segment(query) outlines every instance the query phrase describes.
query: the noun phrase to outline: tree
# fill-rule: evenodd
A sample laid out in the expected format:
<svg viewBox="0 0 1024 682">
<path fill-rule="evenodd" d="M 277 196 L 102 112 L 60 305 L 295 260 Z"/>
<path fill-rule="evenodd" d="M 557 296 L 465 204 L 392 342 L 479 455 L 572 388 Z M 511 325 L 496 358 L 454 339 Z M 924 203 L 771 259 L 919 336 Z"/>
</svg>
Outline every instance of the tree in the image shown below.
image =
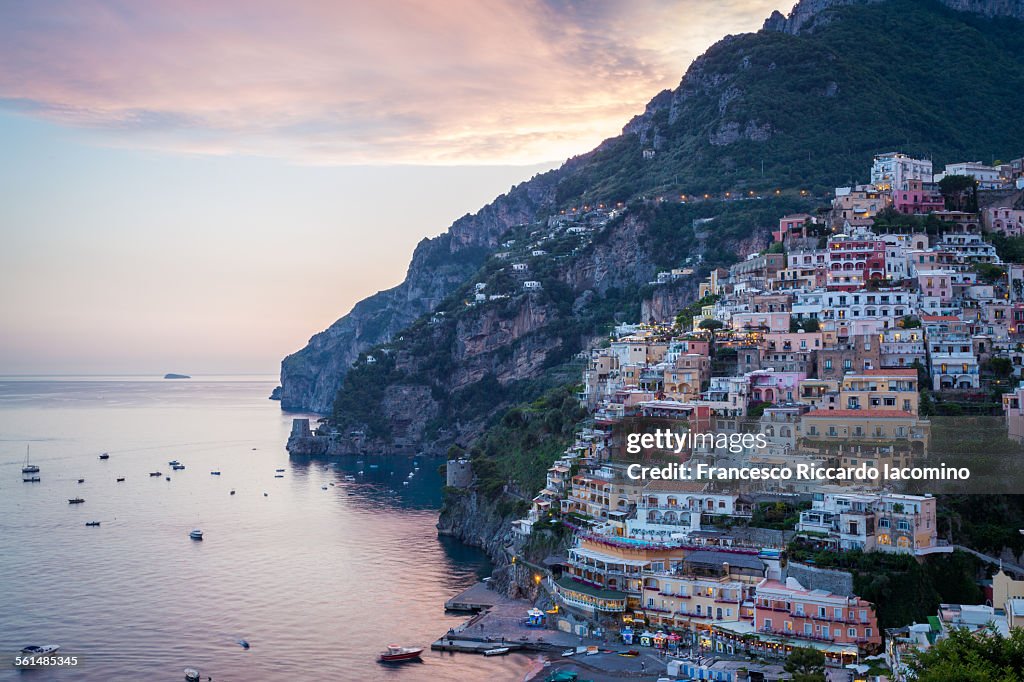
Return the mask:
<svg viewBox="0 0 1024 682">
<path fill-rule="evenodd" d="M 1011 359 L 1004 357 L 992 357 L 987 364 L 989 370 L 999 378 L 1006 379 L 1013 373 L 1013 365 Z"/>
<path fill-rule="evenodd" d="M 809 318 L 801 319 L 791 318 L 790 327 L 790 333 L 796 333 L 802 331 L 811 333 L 820 331 L 820 324 L 817 318 Z"/>
<path fill-rule="evenodd" d="M 1024 629 L 1014 628 L 1008 637 L 1004 637 L 992 628 L 986 628 L 972 633 L 963 628 L 953 629 L 948 638 L 938 642 L 928 650 L 919 654 L 912 666 L 918 682 L 946 682 L 950 680 L 961 682 L 1018 682 L 1022 679 L 1020 671 L 1024 670 Z"/>
<path fill-rule="evenodd" d="M 978 208 L 977 195 L 977 181 L 972 176 L 960 175 L 950 175 L 943 178 L 939 183 L 940 190 L 944 198 L 947 210 L 953 210 L 971 212 L 977 212 Z"/>
<path fill-rule="evenodd" d="M 793 651 L 785 662 L 784 669 L 793 675 L 793 682 L 827 682 L 824 672 L 825 664 L 825 654 L 819 650 L 807 648 L 798 648 Z"/>
<path fill-rule="evenodd" d="M 710 332 L 709 347 L 709 354 L 712 359 L 715 357 L 715 348 L 716 332 L 726 326 L 719 320 L 708 318 L 701 321 L 699 325 L 699 328 Z"/>
<path fill-rule="evenodd" d="M 1007 274 L 1005 268 L 989 263 L 974 263 L 972 268 L 982 282 L 989 284 L 995 284 Z"/>
</svg>

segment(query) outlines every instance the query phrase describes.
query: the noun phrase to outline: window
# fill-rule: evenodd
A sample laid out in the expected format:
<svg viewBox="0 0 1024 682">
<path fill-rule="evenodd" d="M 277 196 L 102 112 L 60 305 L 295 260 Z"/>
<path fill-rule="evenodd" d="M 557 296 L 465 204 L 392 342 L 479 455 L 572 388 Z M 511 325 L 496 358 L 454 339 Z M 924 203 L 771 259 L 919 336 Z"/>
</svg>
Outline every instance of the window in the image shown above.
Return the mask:
<svg viewBox="0 0 1024 682">
<path fill-rule="evenodd" d="M 856 628 L 849 628 L 848 631 L 848 637 L 851 638 L 855 638 L 856 636 Z"/>
<path fill-rule="evenodd" d="M 870 638 L 872 635 L 872 629 L 870 628 L 865 628 L 864 633 L 865 638 Z"/>
<path fill-rule="evenodd" d="M 827 612 L 826 607 L 822 606 L 818 606 L 818 616 L 821 618 L 825 618 Z"/>
<path fill-rule="evenodd" d="M 843 362 L 843 366 L 844 370 L 851 370 L 852 368 L 852 360 L 850 359 L 845 359 Z"/>
<path fill-rule="evenodd" d="M 763 620 L 763 625 L 764 629 L 769 630 L 772 628 L 772 620 L 767 618 Z"/>
</svg>

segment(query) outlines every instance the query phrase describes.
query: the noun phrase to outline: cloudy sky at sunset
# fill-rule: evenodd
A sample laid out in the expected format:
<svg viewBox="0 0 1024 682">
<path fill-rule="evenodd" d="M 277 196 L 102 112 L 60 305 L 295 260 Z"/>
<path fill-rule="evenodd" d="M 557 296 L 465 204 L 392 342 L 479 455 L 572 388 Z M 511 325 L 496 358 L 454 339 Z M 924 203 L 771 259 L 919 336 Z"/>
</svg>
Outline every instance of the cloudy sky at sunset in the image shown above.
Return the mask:
<svg viewBox="0 0 1024 682">
<path fill-rule="evenodd" d="M 769 0 L 678 0 L 674 2 L 409 0 L 379 2 L 0 0 L 0 303 L 0 373 L 275 372 L 279 360 L 370 293 L 399 283 L 415 243 L 534 174 L 611 136 L 659 90 L 675 86 L 689 62 L 724 34 L 756 30 L 771 10 L 790 5 Z"/>
</svg>

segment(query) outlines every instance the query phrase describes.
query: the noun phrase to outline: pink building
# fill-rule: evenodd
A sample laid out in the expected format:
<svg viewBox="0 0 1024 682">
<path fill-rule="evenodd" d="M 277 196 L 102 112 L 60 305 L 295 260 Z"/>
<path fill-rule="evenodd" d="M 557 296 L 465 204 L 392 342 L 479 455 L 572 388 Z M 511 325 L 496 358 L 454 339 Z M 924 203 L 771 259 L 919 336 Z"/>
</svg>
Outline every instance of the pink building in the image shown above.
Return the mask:
<svg viewBox="0 0 1024 682">
<path fill-rule="evenodd" d="M 773 403 L 797 402 L 799 394 L 798 389 L 800 382 L 807 379 L 807 374 L 803 372 L 775 372 L 763 369 L 752 372 L 748 375 L 750 380 L 750 396 L 755 401 Z"/>
<path fill-rule="evenodd" d="M 784 583 L 767 579 L 760 582 L 756 588 L 755 611 L 755 626 L 757 631 L 791 638 L 839 644 L 854 644 L 864 650 L 873 650 L 881 645 L 882 639 L 878 626 L 874 605 L 856 596 L 847 597 L 820 590 L 808 590 L 792 577 Z"/>
<path fill-rule="evenodd" d="M 886 255 L 886 244 L 883 240 L 870 236 L 854 236 L 838 235 L 831 238 L 828 243 L 829 269 L 830 274 L 838 274 L 846 272 L 861 272 L 865 281 L 872 279 L 886 279 L 886 273 L 885 261 Z"/>
<path fill-rule="evenodd" d="M 1019 236 L 1024 235 L 1024 210 L 1013 209 L 1004 207 L 994 207 L 986 209 L 983 215 L 984 224 L 989 231 L 999 232 L 1008 236 Z"/>
<path fill-rule="evenodd" d="M 1020 385 L 1012 393 L 1004 394 L 1002 398 L 1003 410 L 1007 421 L 1008 435 L 1009 438 L 1019 443 L 1024 443 L 1024 385 Z"/>
<path fill-rule="evenodd" d="M 931 188 L 925 189 L 922 181 L 918 179 L 909 179 L 907 183 L 907 189 L 893 189 L 893 207 L 898 211 L 905 214 L 925 214 L 935 211 L 941 211 L 945 209 L 943 195 L 937 190 Z"/>
<path fill-rule="evenodd" d="M 738 331 L 763 329 L 772 332 L 788 332 L 790 324 L 790 312 L 760 312 L 756 313 L 736 313 L 731 316 L 731 327 Z"/>
<path fill-rule="evenodd" d="M 779 229 L 773 232 L 773 236 L 776 242 L 785 242 L 791 239 L 807 237 L 807 226 L 813 219 L 811 215 L 802 213 L 784 216 L 779 222 Z"/>
<path fill-rule="evenodd" d="M 933 297 L 938 298 L 941 302 L 945 303 L 951 300 L 953 292 L 952 283 L 953 273 L 949 271 L 938 270 L 936 271 L 924 271 L 918 273 L 918 284 L 922 296 Z"/>
<path fill-rule="evenodd" d="M 784 333 L 770 333 L 763 336 L 759 344 L 764 351 L 771 352 L 803 352 L 816 351 L 822 349 L 822 334 L 818 332 L 786 332 Z"/>
</svg>

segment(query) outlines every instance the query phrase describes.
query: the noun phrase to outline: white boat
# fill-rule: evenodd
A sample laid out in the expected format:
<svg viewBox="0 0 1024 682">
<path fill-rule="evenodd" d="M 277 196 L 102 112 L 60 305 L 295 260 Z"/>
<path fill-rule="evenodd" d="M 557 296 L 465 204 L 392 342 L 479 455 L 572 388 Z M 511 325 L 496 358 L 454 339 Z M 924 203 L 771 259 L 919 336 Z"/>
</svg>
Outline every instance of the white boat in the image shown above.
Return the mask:
<svg viewBox="0 0 1024 682">
<path fill-rule="evenodd" d="M 356 480 L 355 476 L 351 475 L 345 475 L 344 478 L 345 481 L 354 481 Z"/>
<path fill-rule="evenodd" d="M 323 485 L 322 488 L 322 490 L 328 490 L 328 486 L 327 485 Z"/>
<path fill-rule="evenodd" d="M 493 649 L 485 650 L 484 653 L 485 656 L 497 656 L 504 655 L 510 652 L 510 647 L 499 647 Z"/>
<path fill-rule="evenodd" d="M 203 540 L 203 531 L 199 529 L 194 529 L 189 533 L 189 537 L 194 540 Z"/>
<path fill-rule="evenodd" d="M 35 657 L 40 656 L 46 656 L 54 653 L 60 649 L 60 645 L 35 645 L 27 646 L 21 649 L 20 653 L 24 655 Z"/>
<path fill-rule="evenodd" d="M 199 672 L 194 669 L 186 668 L 184 672 L 186 682 L 199 682 L 201 678 Z"/>
<path fill-rule="evenodd" d="M 39 472 L 40 468 L 36 465 L 30 463 L 30 446 L 26 445 L 26 460 L 25 464 L 22 468 L 22 474 L 34 474 Z"/>
</svg>

